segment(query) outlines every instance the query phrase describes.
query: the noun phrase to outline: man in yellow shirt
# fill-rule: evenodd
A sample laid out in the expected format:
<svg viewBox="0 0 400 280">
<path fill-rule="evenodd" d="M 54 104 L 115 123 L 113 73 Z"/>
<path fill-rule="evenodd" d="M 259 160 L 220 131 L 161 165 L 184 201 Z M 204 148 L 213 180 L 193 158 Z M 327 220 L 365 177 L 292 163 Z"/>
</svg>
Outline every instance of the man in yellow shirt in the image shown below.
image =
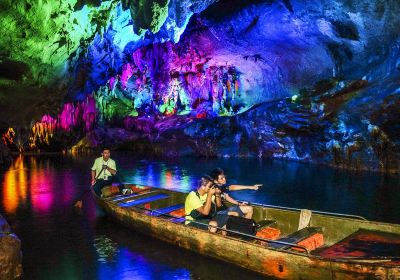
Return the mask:
<svg viewBox="0 0 400 280">
<path fill-rule="evenodd" d="M 195 227 L 203 229 L 208 229 L 212 232 L 217 232 L 217 226 L 220 228 L 225 227 L 228 217 L 227 215 L 217 215 L 217 208 L 222 206 L 221 198 L 219 190 L 213 186 L 212 178 L 208 176 L 201 177 L 201 179 L 199 188 L 195 191 L 190 192 L 187 197 L 185 201 L 185 209 L 186 219 L 185 224 Z"/>
</svg>

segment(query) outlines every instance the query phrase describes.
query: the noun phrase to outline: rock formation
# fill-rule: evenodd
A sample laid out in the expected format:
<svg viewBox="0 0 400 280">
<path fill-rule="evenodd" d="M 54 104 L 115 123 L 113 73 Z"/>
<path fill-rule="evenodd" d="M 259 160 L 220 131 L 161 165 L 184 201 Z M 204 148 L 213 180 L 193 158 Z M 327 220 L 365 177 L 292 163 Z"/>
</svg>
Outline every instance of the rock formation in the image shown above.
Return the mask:
<svg viewBox="0 0 400 280">
<path fill-rule="evenodd" d="M 233 156 L 253 156 L 300 160 L 329 164 L 343 168 L 399 171 L 399 99 L 400 43 L 399 22 L 400 2 L 395 0 L 353 1 L 342 0 L 302 1 L 225 0 L 145 1 L 56 1 L 48 0 L 35 4 L 25 1 L 3 4 L 0 27 L 13 31 L 13 36 L 1 39 L 0 68 L 0 105 L 7 121 L 15 132 L 14 142 L 9 147 L 16 149 L 60 150 L 67 148 L 93 148 L 106 141 L 118 148 L 140 148 L 147 153 L 168 155 Z M 164 151 L 165 143 L 171 143 L 169 151 Z M 21 113 L 15 115 L 15 108 L 20 108 Z"/>
<path fill-rule="evenodd" d="M 11 232 L 10 227 L 5 219 L 0 215 L 0 280 L 6 280 L 17 279 L 21 278 L 22 274 L 22 263 L 21 242 L 17 236 Z"/>
</svg>

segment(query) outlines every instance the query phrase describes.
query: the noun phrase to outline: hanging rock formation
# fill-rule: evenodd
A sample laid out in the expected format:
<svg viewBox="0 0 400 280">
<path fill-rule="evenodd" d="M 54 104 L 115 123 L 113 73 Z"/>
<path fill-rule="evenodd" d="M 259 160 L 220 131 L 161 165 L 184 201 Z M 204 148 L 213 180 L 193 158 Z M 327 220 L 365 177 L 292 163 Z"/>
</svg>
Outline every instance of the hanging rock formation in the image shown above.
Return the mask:
<svg viewBox="0 0 400 280">
<path fill-rule="evenodd" d="M 47 0 L 34 5 L 27 1 L 3 4 L 1 27 L 15 31 L 11 37 L 0 40 L 0 79 L 0 107 L 17 108 L 13 98 L 22 99 L 22 115 L 16 116 L 12 108 L 2 110 L 15 132 L 14 149 L 58 150 L 73 146 L 78 149 L 93 148 L 104 143 L 121 148 L 135 148 L 147 153 L 175 156 L 190 154 L 204 156 L 252 156 L 290 159 L 330 164 L 342 168 L 399 171 L 399 124 L 400 62 L 399 1 L 392 0 L 358 1 L 337 0 L 307 1 L 226 0 L 148 1 L 53 1 Z"/>
</svg>

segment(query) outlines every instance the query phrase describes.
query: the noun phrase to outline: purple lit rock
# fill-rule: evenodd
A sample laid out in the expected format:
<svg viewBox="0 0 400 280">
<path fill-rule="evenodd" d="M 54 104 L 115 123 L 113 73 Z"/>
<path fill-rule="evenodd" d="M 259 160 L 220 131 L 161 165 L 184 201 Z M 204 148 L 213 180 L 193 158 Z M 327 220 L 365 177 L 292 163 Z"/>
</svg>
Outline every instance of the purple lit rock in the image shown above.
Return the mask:
<svg viewBox="0 0 400 280">
<path fill-rule="evenodd" d="M 299 1 L 184 0 L 160 1 L 124 1 L 115 8 L 106 26 L 97 26 L 102 30 L 71 52 L 68 62 L 68 76 L 62 85 L 68 87 L 68 95 L 63 108 L 50 114 L 47 109 L 39 109 L 44 112 L 33 123 L 39 122 L 42 115 L 50 115 L 60 123 L 48 145 L 46 136 L 39 144 L 41 149 L 47 145 L 90 147 L 106 143 L 116 147 L 134 149 L 149 154 L 176 156 L 187 155 L 214 156 L 248 156 L 282 158 L 330 164 L 342 168 L 392 171 L 399 170 L 399 100 L 399 45 L 400 4 L 396 1 L 347 1 L 343 0 Z M 84 105 L 88 97 L 93 98 L 88 106 Z"/>
</svg>

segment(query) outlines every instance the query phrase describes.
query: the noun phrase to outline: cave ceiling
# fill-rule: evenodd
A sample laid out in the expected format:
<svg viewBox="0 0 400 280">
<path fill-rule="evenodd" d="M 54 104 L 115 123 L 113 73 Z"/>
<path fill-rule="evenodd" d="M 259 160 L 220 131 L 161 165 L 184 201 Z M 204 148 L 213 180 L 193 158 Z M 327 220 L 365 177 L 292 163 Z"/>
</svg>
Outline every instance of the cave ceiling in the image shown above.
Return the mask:
<svg viewBox="0 0 400 280">
<path fill-rule="evenodd" d="M 294 102 L 305 97 L 316 97 L 311 106 L 323 106 L 326 116 L 336 116 L 336 126 L 353 118 L 380 125 L 389 137 L 396 138 L 396 122 L 399 87 L 400 2 L 396 0 L 313 0 L 309 1 L 289 0 L 190 0 L 82 1 L 70 0 L 14 1 L 0 0 L 0 27 L 3 35 L 0 40 L 0 105 L 3 117 L 10 126 L 30 128 L 45 115 L 58 119 L 70 104 L 84 102 L 80 106 L 95 114 L 95 120 L 104 126 L 119 119 L 126 123 L 126 117 L 186 115 L 201 117 L 235 116 L 267 102 L 278 102 L 288 99 Z M 389 117 L 381 116 L 387 110 Z"/>
</svg>

